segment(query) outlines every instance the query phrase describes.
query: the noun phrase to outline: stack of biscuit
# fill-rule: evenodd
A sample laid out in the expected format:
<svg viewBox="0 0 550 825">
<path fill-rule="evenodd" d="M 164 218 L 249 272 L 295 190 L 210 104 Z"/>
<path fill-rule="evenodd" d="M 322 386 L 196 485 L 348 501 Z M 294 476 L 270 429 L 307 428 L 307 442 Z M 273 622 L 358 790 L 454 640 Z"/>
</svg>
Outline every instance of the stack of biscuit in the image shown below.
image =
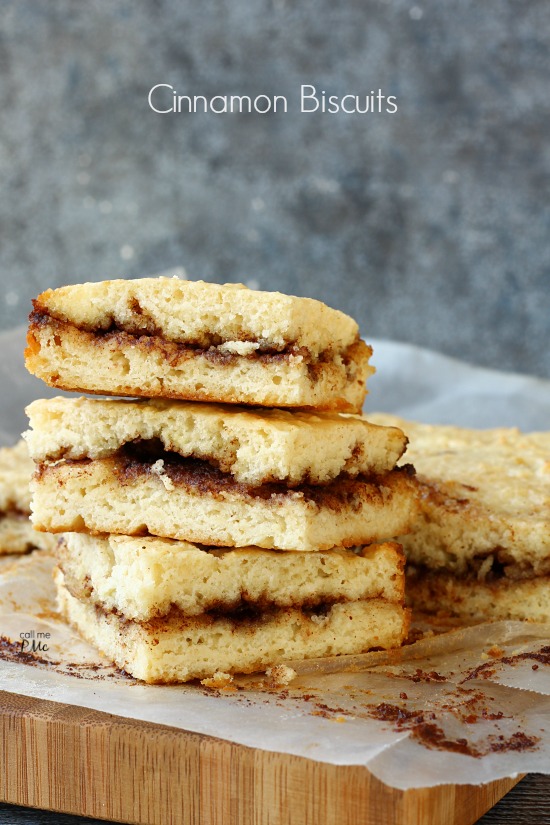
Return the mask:
<svg viewBox="0 0 550 825">
<path fill-rule="evenodd" d="M 409 616 L 404 606 L 403 557 L 399 546 L 387 540 L 408 531 L 416 506 L 416 490 L 408 468 L 395 468 L 407 445 L 399 428 L 372 425 L 360 415 L 371 354 L 351 318 L 316 301 L 238 287 L 156 278 L 78 285 L 45 292 L 33 304 L 26 356 L 27 369 L 52 386 L 81 392 L 131 397 L 135 400 L 75 398 L 34 401 L 28 409 L 31 427 L 26 439 L 37 470 L 32 484 L 34 528 L 62 534 L 56 578 L 60 610 L 82 635 L 133 676 L 148 682 L 177 682 L 224 673 L 247 673 L 294 659 L 351 653 L 400 646 L 406 634 Z"/>
</svg>

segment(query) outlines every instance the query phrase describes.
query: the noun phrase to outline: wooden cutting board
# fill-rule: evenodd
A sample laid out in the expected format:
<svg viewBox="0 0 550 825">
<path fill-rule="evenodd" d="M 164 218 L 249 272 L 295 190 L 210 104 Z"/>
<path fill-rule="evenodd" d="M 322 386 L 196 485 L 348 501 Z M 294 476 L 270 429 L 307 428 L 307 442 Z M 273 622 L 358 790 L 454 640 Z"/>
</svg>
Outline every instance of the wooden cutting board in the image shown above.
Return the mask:
<svg viewBox="0 0 550 825">
<path fill-rule="evenodd" d="M 520 780 L 502 780 L 482 786 L 447 786 L 402 792 L 382 784 L 364 768 L 356 766 L 333 766 L 303 758 L 244 747 L 211 737 L 59 703 L 35 699 L 0 691 L 0 800 L 16 804 L 141 825 L 471 825 Z"/>
</svg>

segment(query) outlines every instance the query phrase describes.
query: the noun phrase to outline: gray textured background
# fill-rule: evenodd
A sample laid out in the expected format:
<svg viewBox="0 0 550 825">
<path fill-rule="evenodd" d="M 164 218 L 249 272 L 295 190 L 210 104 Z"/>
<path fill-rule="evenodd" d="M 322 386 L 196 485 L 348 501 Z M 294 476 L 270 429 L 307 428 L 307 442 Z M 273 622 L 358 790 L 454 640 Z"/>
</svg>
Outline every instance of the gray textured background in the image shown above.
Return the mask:
<svg viewBox="0 0 550 825">
<path fill-rule="evenodd" d="M 140 276 L 183 265 L 190 277 L 235 281 L 317 297 L 356 315 L 365 335 L 412 341 L 480 364 L 550 376 L 550 117 L 550 5 L 547 0 L 457 0 L 446 2 L 405 0 L 300 3 L 290 0 L 185 3 L 174 0 L 86 0 L 0 0 L 1 197 L 0 202 L 0 329 L 26 321 L 31 298 L 48 286 L 107 277 Z M 156 82 L 172 83 L 181 94 L 284 94 L 294 101 L 303 82 L 336 94 L 380 89 L 398 97 L 398 114 L 344 115 L 301 114 L 296 106 L 287 115 L 156 115 L 147 106 L 147 92 Z"/>
</svg>

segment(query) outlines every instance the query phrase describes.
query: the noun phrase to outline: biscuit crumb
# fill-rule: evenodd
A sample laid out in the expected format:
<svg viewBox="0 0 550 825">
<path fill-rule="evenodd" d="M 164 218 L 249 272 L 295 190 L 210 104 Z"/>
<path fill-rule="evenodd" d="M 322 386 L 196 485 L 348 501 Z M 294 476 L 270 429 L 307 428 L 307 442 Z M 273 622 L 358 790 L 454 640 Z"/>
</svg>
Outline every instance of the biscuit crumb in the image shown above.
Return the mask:
<svg viewBox="0 0 550 825">
<path fill-rule="evenodd" d="M 233 682 L 233 675 L 223 672 L 217 671 L 211 676 L 200 681 L 202 686 L 212 689 L 226 689 L 231 687 Z"/>
<path fill-rule="evenodd" d="M 272 687 L 285 686 L 289 684 L 297 676 L 297 672 L 293 669 L 285 665 L 270 666 L 266 671 L 266 675 L 268 679 L 268 685 Z"/>
<path fill-rule="evenodd" d="M 164 459 L 158 459 L 151 467 L 151 472 L 158 476 L 162 482 L 166 490 L 171 491 L 174 489 L 174 484 L 171 479 L 166 473 L 164 466 Z"/>
<path fill-rule="evenodd" d="M 504 656 L 504 652 L 501 648 L 496 645 L 493 645 L 487 652 L 488 657 L 493 658 L 501 658 Z"/>
<path fill-rule="evenodd" d="M 227 341 L 219 345 L 218 349 L 223 352 L 230 354 L 245 356 L 253 354 L 255 351 L 259 349 L 260 343 L 240 341 Z"/>
</svg>

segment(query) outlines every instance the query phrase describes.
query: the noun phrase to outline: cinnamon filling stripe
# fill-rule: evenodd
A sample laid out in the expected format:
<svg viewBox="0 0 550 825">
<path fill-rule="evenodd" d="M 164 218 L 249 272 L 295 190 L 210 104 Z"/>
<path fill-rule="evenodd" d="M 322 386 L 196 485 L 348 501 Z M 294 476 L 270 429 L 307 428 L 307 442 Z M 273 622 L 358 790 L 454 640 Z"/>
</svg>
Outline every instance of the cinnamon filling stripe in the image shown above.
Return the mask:
<svg viewBox="0 0 550 825">
<path fill-rule="evenodd" d="M 114 342 L 119 346 L 141 346 L 146 348 L 159 347 L 177 354 L 179 358 L 201 356 L 210 361 L 222 364 L 232 363 L 243 358 L 261 361 L 265 363 L 278 363 L 299 356 L 308 364 L 332 363 L 336 353 L 332 350 L 327 350 L 315 355 L 307 348 L 288 341 L 282 348 L 271 345 L 265 341 L 260 341 L 243 335 L 236 343 L 257 344 L 258 350 L 242 355 L 224 350 L 223 345 L 236 342 L 234 338 L 224 340 L 219 336 L 209 336 L 209 345 L 194 340 L 176 341 L 165 338 L 161 329 L 149 323 L 142 325 L 121 325 L 113 322 L 105 329 L 89 329 L 70 322 L 58 319 L 43 309 L 37 308 L 30 316 L 30 332 L 46 327 L 59 332 L 76 330 L 89 336 L 91 340 L 98 344 Z M 351 358 L 351 351 L 358 343 L 359 338 L 340 354 L 345 362 Z"/>
<path fill-rule="evenodd" d="M 477 575 L 473 559 L 471 568 L 462 573 L 451 572 L 443 568 L 433 569 L 424 565 L 412 564 L 407 571 L 409 577 L 413 579 L 427 579 L 432 580 L 442 578 L 470 585 L 477 585 L 490 587 L 505 584 L 511 585 L 529 581 L 538 581 L 550 576 L 550 559 L 543 566 L 542 571 L 535 572 L 533 565 L 527 563 L 514 565 L 512 564 L 504 566 L 497 563 L 482 579 Z"/>
<path fill-rule="evenodd" d="M 322 624 L 324 620 L 329 618 L 331 609 L 337 602 L 329 602 L 325 601 L 316 605 L 295 605 L 288 607 L 278 607 L 274 605 L 267 605 L 263 608 L 258 604 L 249 604 L 245 603 L 231 608 L 211 608 L 197 615 L 187 615 L 174 605 L 169 613 L 142 621 L 128 618 L 123 614 L 114 609 L 106 609 L 102 604 L 89 599 L 99 616 L 113 616 L 124 626 L 129 627 L 133 625 L 140 627 L 147 632 L 159 632 L 177 630 L 179 626 L 183 631 L 187 625 L 199 624 L 207 628 L 220 621 L 229 621 L 237 629 L 241 631 L 247 628 L 252 630 L 265 622 L 291 611 L 298 611 L 305 619 L 309 619 L 315 624 Z M 370 599 L 368 601 L 387 602 L 383 599 Z M 350 604 L 357 604 L 353 600 Z"/>
<path fill-rule="evenodd" d="M 231 475 L 220 470 L 214 462 L 191 457 L 183 457 L 176 453 L 164 451 L 161 442 L 155 439 L 125 445 L 108 459 L 101 459 L 102 463 L 110 462 L 117 482 L 122 485 L 132 484 L 145 476 L 165 477 L 176 487 L 191 489 L 200 495 L 215 495 L 221 492 L 233 494 L 243 498 L 265 499 L 300 498 L 334 509 L 352 509 L 361 507 L 367 502 L 373 506 L 382 505 L 386 499 L 381 487 L 393 489 L 413 471 L 409 466 L 397 468 L 382 476 L 359 476 L 352 478 L 341 475 L 325 485 L 300 484 L 292 489 L 282 482 L 270 482 L 255 486 L 239 482 Z M 61 464 L 38 464 L 37 477 L 56 470 Z M 84 466 L 95 463 L 92 459 L 66 460 L 61 463 L 66 466 Z"/>
</svg>

